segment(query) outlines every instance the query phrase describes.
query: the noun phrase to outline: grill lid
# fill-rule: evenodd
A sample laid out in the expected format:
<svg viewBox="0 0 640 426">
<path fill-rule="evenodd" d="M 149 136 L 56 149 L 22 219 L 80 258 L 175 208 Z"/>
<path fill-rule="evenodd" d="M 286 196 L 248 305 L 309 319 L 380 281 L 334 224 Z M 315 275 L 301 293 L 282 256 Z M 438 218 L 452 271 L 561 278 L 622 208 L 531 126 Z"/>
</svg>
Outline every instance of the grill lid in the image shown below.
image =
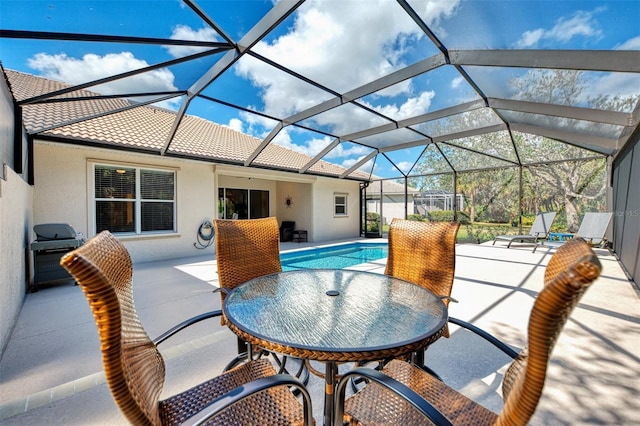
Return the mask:
<svg viewBox="0 0 640 426">
<path fill-rule="evenodd" d="M 72 226 L 68 224 L 62 223 L 49 223 L 47 224 L 40 224 L 33 227 L 35 233 L 38 241 L 44 241 L 66 239 L 76 239 L 76 233 Z"/>
</svg>

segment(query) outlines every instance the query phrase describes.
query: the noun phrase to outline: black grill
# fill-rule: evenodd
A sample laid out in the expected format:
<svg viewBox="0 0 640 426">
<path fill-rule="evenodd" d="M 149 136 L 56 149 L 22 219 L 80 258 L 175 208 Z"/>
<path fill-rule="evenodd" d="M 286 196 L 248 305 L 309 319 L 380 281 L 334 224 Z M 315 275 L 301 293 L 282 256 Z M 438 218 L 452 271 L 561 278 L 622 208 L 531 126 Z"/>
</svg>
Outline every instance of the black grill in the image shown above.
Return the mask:
<svg viewBox="0 0 640 426">
<path fill-rule="evenodd" d="M 81 246 L 84 242 L 81 235 L 76 232 L 71 225 L 62 223 L 49 223 L 49 224 L 34 225 L 34 231 L 37 237 L 36 241 L 32 242 L 30 247 L 34 254 L 35 275 L 34 279 L 34 283 L 31 289 L 32 292 L 38 291 L 40 283 L 59 280 L 67 280 L 72 278 L 69 274 L 60 264 L 60 260 L 63 255 L 77 247 Z"/>
</svg>

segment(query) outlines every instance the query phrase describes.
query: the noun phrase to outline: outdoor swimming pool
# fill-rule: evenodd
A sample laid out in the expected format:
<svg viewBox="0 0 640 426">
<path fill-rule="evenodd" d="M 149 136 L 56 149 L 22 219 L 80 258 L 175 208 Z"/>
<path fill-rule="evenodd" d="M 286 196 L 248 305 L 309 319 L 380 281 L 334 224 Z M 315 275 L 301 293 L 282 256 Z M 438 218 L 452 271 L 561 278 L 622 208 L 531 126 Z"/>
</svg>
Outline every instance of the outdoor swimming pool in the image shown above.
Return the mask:
<svg viewBox="0 0 640 426">
<path fill-rule="evenodd" d="M 303 250 L 281 254 L 282 270 L 287 271 L 301 269 L 316 269 L 343 268 L 380 259 L 386 258 L 388 253 L 388 243 L 350 243 L 341 245 Z"/>
</svg>

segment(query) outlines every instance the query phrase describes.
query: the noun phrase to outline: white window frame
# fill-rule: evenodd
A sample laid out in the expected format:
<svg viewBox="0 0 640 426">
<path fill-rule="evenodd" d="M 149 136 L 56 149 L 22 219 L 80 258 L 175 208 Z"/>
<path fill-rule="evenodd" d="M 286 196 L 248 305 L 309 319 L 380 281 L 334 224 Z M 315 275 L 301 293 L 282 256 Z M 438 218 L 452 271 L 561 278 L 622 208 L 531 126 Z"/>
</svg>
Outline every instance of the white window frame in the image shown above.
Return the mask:
<svg viewBox="0 0 640 426">
<path fill-rule="evenodd" d="M 346 193 L 334 193 L 334 217 L 347 217 L 348 215 L 348 194 Z M 342 207 L 344 208 L 344 212 L 338 212 L 338 207 Z M 344 198 L 344 202 L 343 203 L 339 202 L 339 198 Z"/>
<path fill-rule="evenodd" d="M 90 184 L 87 189 L 90 195 L 90 199 L 91 205 L 89 209 L 91 222 L 93 225 L 93 233 L 97 234 L 97 218 L 96 201 L 109 201 L 105 198 L 96 197 L 95 190 L 95 175 L 96 167 L 104 167 L 130 169 L 134 169 L 136 176 L 135 198 L 127 201 L 133 201 L 135 214 L 134 232 L 113 232 L 114 234 L 123 236 L 134 235 L 144 236 L 149 235 L 160 235 L 175 234 L 177 231 L 177 169 L 173 168 L 153 166 L 149 166 L 140 164 L 130 164 L 122 162 L 95 161 L 90 161 L 91 167 L 89 168 L 90 180 Z M 173 200 L 155 200 L 159 202 L 173 203 L 173 226 L 171 230 L 164 230 L 142 231 L 142 202 L 155 202 L 148 199 L 143 200 L 141 194 L 141 171 L 155 171 L 167 173 L 168 172 L 173 173 L 174 177 L 173 182 Z"/>
</svg>

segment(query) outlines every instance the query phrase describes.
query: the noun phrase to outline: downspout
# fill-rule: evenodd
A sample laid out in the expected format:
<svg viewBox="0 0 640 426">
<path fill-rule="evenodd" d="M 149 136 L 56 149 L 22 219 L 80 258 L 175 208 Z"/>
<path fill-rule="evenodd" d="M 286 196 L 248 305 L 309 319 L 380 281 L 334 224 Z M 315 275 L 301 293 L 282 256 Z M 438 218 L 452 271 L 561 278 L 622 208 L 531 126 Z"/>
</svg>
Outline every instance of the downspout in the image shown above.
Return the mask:
<svg viewBox="0 0 640 426">
<path fill-rule="evenodd" d="M 359 208 L 360 212 L 359 223 L 359 230 L 360 228 L 359 234 L 362 238 L 366 230 L 364 225 L 367 212 L 366 207 L 366 189 L 369 185 L 369 182 L 361 182 L 359 186 L 360 197 L 360 204 Z"/>
</svg>

